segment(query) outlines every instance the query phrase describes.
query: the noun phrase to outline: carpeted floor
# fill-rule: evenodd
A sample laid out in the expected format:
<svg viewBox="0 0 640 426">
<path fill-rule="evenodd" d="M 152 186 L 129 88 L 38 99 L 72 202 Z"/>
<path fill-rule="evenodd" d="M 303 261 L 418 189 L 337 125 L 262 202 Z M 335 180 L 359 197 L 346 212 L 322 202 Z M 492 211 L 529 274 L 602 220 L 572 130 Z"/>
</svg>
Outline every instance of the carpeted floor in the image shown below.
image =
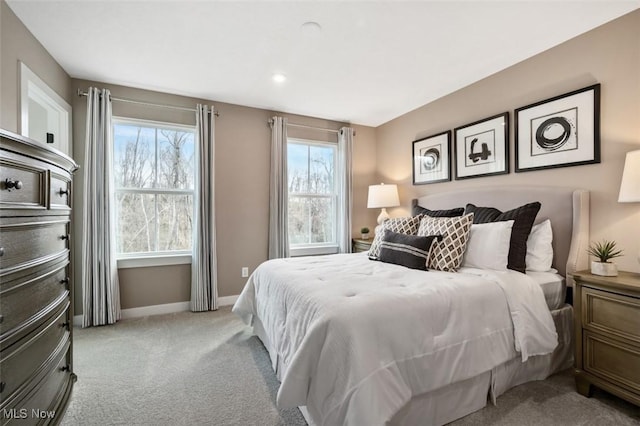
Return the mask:
<svg viewBox="0 0 640 426">
<path fill-rule="evenodd" d="M 271 368 L 268 355 L 259 340 L 226 307 L 216 312 L 171 314 L 122 321 L 113 326 L 85 329 L 75 329 L 74 366 L 79 381 L 75 385 L 63 425 L 265 425 L 306 425 L 298 409 L 280 410 L 274 406 L 278 383 Z M 597 389 L 593 398 L 587 399 L 576 393 L 570 372 L 563 372 L 544 381 L 530 383 L 514 388 L 498 399 L 498 406 L 492 405 L 457 421 L 452 425 L 640 425 L 640 409 Z"/>
</svg>

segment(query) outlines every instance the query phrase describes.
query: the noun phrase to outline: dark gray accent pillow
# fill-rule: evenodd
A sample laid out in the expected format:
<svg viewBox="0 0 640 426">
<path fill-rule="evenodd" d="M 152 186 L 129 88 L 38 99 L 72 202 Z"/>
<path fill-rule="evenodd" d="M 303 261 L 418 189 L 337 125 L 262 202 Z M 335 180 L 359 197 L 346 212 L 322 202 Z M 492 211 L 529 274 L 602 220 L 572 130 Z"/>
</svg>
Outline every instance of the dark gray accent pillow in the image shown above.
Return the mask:
<svg viewBox="0 0 640 426">
<path fill-rule="evenodd" d="M 430 210 L 426 208 L 416 205 L 412 206 L 412 216 L 425 215 L 432 217 L 456 217 L 463 216 L 466 210 L 462 207 L 446 210 Z"/>
<path fill-rule="evenodd" d="M 420 236 L 400 234 L 389 230 L 385 230 L 380 245 L 380 253 L 378 259 L 383 262 L 401 265 L 412 269 L 427 270 L 427 266 L 433 243 L 436 239 L 441 238 L 440 236 Z"/>
<path fill-rule="evenodd" d="M 493 207 L 478 207 L 472 204 L 466 204 L 465 213 L 474 213 L 474 223 L 487 223 L 492 222 L 514 220 L 511 237 L 507 268 L 525 273 L 526 265 L 527 240 L 538 212 L 542 206 L 539 202 L 533 202 L 508 211 L 503 212 Z"/>
</svg>

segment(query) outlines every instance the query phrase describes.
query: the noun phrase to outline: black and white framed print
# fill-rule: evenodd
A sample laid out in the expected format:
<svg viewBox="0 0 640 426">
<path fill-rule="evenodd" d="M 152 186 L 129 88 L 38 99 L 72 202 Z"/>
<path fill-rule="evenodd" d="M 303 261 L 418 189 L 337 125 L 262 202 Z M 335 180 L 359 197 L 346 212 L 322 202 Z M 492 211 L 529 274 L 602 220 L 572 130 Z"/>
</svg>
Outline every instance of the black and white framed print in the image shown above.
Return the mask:
<svg viewBox="0 0 640 426">
<path fill-rule="evenodd" d="M 509 130 L 509 113 L 506 112 L 454 129 L 454 142 L 456 170 L 455 175 L 456 180 L 486 176 L 504 174 L 509 172 L 508 140 Z"/>
<path fill-rule="evenodd" d="M 519 108 L 515 110 L 515 172 L 521 172 L 552 168 L 600 163 L 600 84 L 591 86 Z"/>
<path fill-rule="evenodd" d="M 451 181 L 450 163 L 451 139 L 451 131 L 441 133 L 417 140 L 413 142 L 413 185 Z"/>
</svg>

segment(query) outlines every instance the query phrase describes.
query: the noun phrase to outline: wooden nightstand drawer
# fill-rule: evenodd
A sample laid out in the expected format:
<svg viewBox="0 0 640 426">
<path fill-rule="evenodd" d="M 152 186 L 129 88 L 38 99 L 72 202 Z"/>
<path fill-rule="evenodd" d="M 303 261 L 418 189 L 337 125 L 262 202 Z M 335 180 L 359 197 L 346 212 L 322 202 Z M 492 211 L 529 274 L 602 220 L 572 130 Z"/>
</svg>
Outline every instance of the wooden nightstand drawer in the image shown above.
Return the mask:
<svg viewBox="0 0 640 426">
<path fill-rule="evenodd" d="M 640 300 L 638 299 L 614 293 L 597 290 L 584 286 L 582 296 L 582 323 L 584 328 L 590 330 L 614 335 L 640 343 Z"/>
<path fill-rule="evenodd" d="M 611 339 L 602 335 L 596 334 L 586 331 L 584 335 L 584 370 L 610 381 L 615 382 L 627 387 L 632 391 L 640 393 L 640 347 L 637 347 Z"/>
<path fill-rule="evenodd" d="M 369 251 L 370 248 L 372 243 L 372 239 L 353 239 L 352 241 L 353 245 L 352 250 L 354 253 L 365 252 Z"/>
</svg>

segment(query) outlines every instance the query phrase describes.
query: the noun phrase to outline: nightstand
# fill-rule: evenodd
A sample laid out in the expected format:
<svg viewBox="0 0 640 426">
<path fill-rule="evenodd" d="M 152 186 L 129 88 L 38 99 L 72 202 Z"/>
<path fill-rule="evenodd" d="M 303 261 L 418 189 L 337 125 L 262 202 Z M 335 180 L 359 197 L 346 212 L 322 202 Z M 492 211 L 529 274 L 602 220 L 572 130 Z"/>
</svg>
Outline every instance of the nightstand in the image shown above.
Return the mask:
<svg viewBox="0 0 640 426">
<path fill-rule="evenodd" d="M 370 248 L 372 243 L 372 239 L 363 239 L 355 238 L 353 239 L 352 240 L 352 252 L 355 253 L 369 251 Z"/>
<path fill-rule="evenodd" d="M 640 274 L 619 271 L 618 277 L 605 277 L 593 275 L 588 271 L 581 271 L 574 274 L 575 284 L 574 311 L 575 343 L 575 368 L 574 372 L 577 390 L 580 394 L 590 397 L 593 384 L 636 405 L 640 405 Z"/>
</svg>

